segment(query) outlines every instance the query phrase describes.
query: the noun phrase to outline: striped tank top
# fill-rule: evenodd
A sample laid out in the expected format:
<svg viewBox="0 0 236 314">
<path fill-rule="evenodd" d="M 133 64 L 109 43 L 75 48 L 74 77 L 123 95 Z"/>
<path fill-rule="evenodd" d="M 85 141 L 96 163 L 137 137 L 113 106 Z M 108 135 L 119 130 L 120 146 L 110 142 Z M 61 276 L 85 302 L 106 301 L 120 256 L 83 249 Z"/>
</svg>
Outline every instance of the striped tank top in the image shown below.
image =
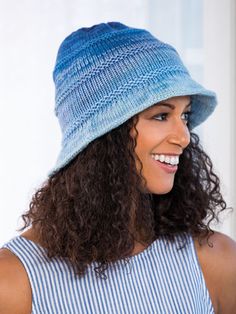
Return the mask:
<svg viewBox="0 0 236 314">
<path fill-rule="evenodd" d="M 86 275 L 80 278 L 74 274 L 72 268 L 65 259 L 61 258 L 48 259 L 43 248 L 31 241 L 21 236 L 16 237 L 3 246 L 16 255 L 24 266 L 32 288 L 32 314 L 206 314 L 215 313 L 196 253 L 193 238 L 187 234 L 175 236 L 175 241 L 172 243 L 161 237 L 154 241 L 150 246 L 140 253 L 131 257 L 128 263 L 123 260 L 119 260 L 113 264 L 105 271 L 106 279 L 99 278 L 95 275 L 94 266 L 99 265 L 95 261 L 89 266 Z M 185 247 L 180 249 L 183 240 L 187 240 Z"/>
</svg>

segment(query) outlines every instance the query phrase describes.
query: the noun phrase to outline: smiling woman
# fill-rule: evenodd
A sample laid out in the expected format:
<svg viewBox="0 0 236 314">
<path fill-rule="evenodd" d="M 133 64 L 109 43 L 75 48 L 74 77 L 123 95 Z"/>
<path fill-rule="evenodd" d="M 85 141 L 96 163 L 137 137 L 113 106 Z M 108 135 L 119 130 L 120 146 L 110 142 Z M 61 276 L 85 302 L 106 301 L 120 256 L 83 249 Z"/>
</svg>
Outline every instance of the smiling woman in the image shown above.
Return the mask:
<svg viewBox="0 0 236 314">
<path fill-rule="evenodd" d="M 120 313 L 131 314 L 233 313 L 236 307 L 236 244 L 231 238 L 210 229 L 210 222 L 218 219 L 219 212 L 227 208 L 220 191 L 220 182 L 213 170 L 211 159 L 204 151 L 193 129 L 208 118 L 216 106 L 216 95 L 193 80 L 173 47 L 160 41 L 146 30 L 130 27 L 118 22 L 108 22 L 77 30 L 64 39 L 59 49 L 53 74 L 56 90 L 56 105 L 55 112 L 62 130 L 62 145 L 56 164 L 43 184 L 33 196 L 28 210 L 23 216 L 25 231 L 4 245 L 0 252 L 0 314 L 16 313 L 21 314 L 59 313 L 64 314 L 89 314 Z"/>
</svg>

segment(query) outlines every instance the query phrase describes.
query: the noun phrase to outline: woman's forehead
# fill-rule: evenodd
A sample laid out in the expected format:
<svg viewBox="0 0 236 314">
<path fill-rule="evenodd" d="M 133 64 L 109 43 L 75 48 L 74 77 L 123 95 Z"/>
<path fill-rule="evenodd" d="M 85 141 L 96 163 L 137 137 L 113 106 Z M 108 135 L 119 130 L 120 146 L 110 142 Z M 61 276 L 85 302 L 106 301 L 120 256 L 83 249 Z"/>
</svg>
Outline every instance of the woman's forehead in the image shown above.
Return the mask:
<svg viewBox="0 0 236 314">
<path fill-rule="evenodd" d="M 191 104 L 191 100 L 190 96 L 178 96 L 174 97 L 161 101 L 154 104 L 148 108 L 142 111 L 143 112 L 151 111 L 152 110 L 156 108 L 161 107 L 163 106 L 168 107 L 171 109 L 175 109 L 176 106 L 182 106 L 185 108 L 189 107 Z"/>
<path fill-rule="evenodd" d="M 190 104 L 191 102 L 191 97 L 187 95 L 185 96 L 177 96 L 166 99 L 154 104 L 154 106 L 164 104 L 172 104 L 174 105 L 181 104 L 186 106 Z"/>
</svg>

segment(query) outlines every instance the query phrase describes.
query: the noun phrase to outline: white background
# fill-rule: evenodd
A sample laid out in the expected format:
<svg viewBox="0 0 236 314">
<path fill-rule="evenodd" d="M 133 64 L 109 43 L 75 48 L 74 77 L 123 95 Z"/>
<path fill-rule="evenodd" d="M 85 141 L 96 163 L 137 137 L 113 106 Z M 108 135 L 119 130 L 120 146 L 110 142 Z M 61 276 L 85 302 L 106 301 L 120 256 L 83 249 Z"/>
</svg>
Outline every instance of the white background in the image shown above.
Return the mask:
<svg viewBox="0 0 236 314">
<path fill-rule="evenodd" d="M 201 137 L 206 150 L 212 158 L 216 170 L 222 181 L 222 191 L 228 205 L 235 208 L 235 182 L 236 172 L 234 164 L 235 158 L 235 68 L 235 16 L 235 0 L 146 0 L 50 0 L 0 0 L 0 141 L 1 145 L 0 164 L 0 245 L 16 234 L 16 230 L 20 225 L 19 217 L 27 208 L 32 195 L 39 185 L 46 179 L 48 171 L 54 166 L 60 146 L 60 129 L 54 114 L 54 87 L 52 79 L 52 73 L 59 44 L 71 32 L 81 27 L 88 27 L 101 22 L 118 21 L 131 26 L 146 28 L 162 40 L 174 45 L 181 55 L 194 78 L 207 87 L 217 92 L 219 103 L 214 115 L 205 123 L 195 130 Z M 236 239 L 236 219 L 234 213 L 222 216 L 223 224 L 214 227 Z"/>
</svg>

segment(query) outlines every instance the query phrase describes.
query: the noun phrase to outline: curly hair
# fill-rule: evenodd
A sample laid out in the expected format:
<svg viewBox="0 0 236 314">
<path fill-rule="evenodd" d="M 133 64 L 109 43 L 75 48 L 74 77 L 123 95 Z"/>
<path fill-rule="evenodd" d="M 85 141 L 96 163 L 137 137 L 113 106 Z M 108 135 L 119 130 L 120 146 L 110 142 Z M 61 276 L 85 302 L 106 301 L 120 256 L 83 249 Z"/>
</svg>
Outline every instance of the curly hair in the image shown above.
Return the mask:
<svg viewBox="0 0 236 314">
<path fill-rule="evenodd" d="M 138 132 L 136 126 L 138 119 L 138 114 L 118 127 L 93 141 L 68 164 L 58 172 L 46 180 L 33 196 L 26 213 L 22 215 L 24 222 L 22 230 L 31 225 L 37 230 L 37 235 L 49 258 L 56 257 L 62 257 L 67 259 L 75 269 L 78 276 L 84 275 L 88 265 L 95 261 L 98 266 L 94 268 L 96 275 L 102 277 L 109 264 L 121 259 L 128 261 L 134 246 L 135 240 L 148 245 L 162 235 L 172 242 L 175 235 L 188 232 L 193 236 L 209 238 L 214 232 L 209 225 L 214 220 L 218 220 L 219 212 L 226 208 L 226 204 L 220 192 L 220 180 L 213 170 L 212 162 L 199 143 L 199 138 L 197 134 L 190 132 L 190 143 L 180 157 L 179 166 L 172 189 L 169 193 L 162 195 L 143 193 L 143 186 L 147 183 L 142 175 L 142 164 L 135 152 Z M 138 174 L 135 163 L 137 158 L 141 164 L 141 168 Z M 133 127 L 136 131 L 136 137 L 131 137 L 130 132 Z"/>
</svg>

